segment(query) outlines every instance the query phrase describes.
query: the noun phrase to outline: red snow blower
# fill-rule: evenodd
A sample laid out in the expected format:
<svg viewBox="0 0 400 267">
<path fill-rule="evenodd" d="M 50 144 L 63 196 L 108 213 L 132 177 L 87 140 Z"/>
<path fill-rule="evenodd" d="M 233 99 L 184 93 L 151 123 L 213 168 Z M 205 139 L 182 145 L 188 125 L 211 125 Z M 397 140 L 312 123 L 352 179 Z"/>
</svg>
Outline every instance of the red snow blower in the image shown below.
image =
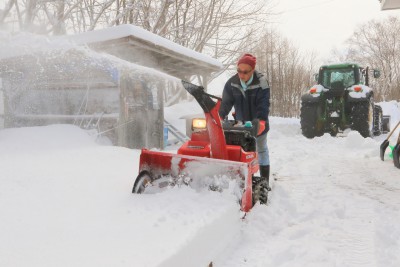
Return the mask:
<svg viewBox="0 0 400 267">
<path fill-rule="evenodd" d="M 215 191 L 230 189 L 238 198 L 242 211 L 248 212 L 257 201 L 263 204 L 267 204 L 268 193 L 264 179 L 255 175 L 259 169 L 256 148 L 256 137 L 258 130 L 258 120 L 247 122 L 242 126 L 236 126 L 234 121 L 226 120 L 222 121 L 218 112 L 222 99 L 206 93 L 203 87 L 182 81 L 184 87 L 197 101 L 205 113 L 205 119 L 193 119 L 192 124 L 193 131 L 190 140 L 186 142 L 178 149 L 177 154 L 142 149 L 140 157 L 139 174 L 134 183 L 132 193 L 152 193 L 159 192 L 167 188 L 179 185 L 187 185 L 194 188 L 205 188 Z"/>
</svg>

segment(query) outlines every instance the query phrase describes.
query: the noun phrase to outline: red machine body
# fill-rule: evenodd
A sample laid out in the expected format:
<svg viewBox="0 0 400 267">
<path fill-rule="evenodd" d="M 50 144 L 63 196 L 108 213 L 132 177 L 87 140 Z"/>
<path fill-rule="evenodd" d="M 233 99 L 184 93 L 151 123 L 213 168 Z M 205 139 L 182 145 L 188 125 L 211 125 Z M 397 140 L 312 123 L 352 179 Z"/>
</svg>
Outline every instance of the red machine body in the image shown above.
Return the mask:
<svg viewBox="0 0 400 267">
<path fill-rule="evenodd" d="M 240 197 L 241 210 L 247 212 L 253 207 L 252 190 L 252 180 L 253 176 L 259 169 L 257 154 L 254 150 L 246 152 L 240 145 L 227 145 L 224 130 L 218 112 L 220 105 L 220 99 L 211 103 L 208 98 L 211 95 L 205 94 L 206 96 L 193 94 L 205 112 L 206 122 L 207 126 L 205 130 L 193 132 L 190 140 L 186 142 L 178 149 L 177 154 L 155 151 L 143 149 L 140 157 L 139 175 L 135 182 L 133 192 L 142 193 L 145 187 L 150 185 L 157 179 L 163 176 L 189 176 L 193 179 L 199 179 L 203 176 L 225 175 L 234 180 L 237 180 L 241 189 L 241 199 Z M 143 182 L 144 176 L 147 180 Z"/>
</svg>

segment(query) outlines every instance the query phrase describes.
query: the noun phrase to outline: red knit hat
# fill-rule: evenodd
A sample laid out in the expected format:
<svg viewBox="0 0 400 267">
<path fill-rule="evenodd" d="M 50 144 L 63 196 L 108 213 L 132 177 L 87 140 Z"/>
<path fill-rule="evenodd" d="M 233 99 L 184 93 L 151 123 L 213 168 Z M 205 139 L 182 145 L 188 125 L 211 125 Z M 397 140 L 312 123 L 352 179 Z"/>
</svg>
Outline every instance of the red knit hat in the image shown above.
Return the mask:
<svg viewBox="0 0 400 267">
<path fill-rule="evenodd" d="M 254 55 L 248 54 L 244 54 L 239 60 L 237 64 L 237 65 L 241 64 L 245 64 L 250 65 L 254 70 L 256 63 L 256 57 L 252 56 Z"/>
</svg>

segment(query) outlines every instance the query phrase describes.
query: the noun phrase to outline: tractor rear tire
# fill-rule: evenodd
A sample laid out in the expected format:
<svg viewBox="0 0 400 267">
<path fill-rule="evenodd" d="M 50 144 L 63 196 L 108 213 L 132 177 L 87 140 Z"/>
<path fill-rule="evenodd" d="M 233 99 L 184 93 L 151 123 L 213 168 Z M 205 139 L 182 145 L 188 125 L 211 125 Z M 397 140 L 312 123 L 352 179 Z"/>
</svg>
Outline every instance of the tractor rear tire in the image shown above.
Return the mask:
<svg viewBox="0 0 400 267">
<path fill-rule="evenodd" d="M 372 100 L 368 99 L 367 101 L 359 102 L 355 103 L 352 108 L 352 129 L 358 131 L 364 138 L 371 137 L 373 136 L 374 122 L 374 105 Z"/>
<path fill-rule="evenodd" d="M 323 131 L 324 129 L 322 124 L 321 126 L 318 122 L 319 111 L 319 107 L 318 103 L 315 103 L 311 104 L 302 104 L 301 108 L 300 121 L 302 132 L 302 134 L 307 138 L 313 139 L 316 136 L 321 136 L 323 135 Z"/>
<path fill-rule="evenodd" d="M 375 105 L 374 108 L 374 125 L 373 134 L 374 136 L 378 136 L 382 134 L 383 132 L 383 112 L 381 107 L 377 105 Z"/>
<path fill-rule="evenodd" d="M 400 144 L 396 144 L 394 148 L 393 149 L 392 154 L 393 152 L 393 161 L 395 166 L 400 169 Z"/>
</svg>

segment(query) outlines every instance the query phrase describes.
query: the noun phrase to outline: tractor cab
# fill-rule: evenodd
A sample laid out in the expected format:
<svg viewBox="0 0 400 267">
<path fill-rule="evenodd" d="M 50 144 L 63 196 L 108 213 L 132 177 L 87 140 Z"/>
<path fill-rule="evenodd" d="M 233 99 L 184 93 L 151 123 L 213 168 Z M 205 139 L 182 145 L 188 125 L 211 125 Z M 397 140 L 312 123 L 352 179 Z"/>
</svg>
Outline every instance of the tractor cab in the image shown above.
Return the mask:
<svg viewBox="0 0 400 267">
<path fill-rule="evenodd" d="M 370 71 L 369 67 L 364 68 L 359 66 L 358 64 L 348 63 L 341 64 L 320 66 L 319 73 L 315 75 L 315 80 L 325 88 L 330 89 L 336 89 L 341 88 L 345 89 L 354 85 L 364 85 L 369 86 L 369 79 Z M 380 71 L 373 68 L 372 73 L 374 78 L 380 78 Z"/>
<path fill-rule="evenodd" d="M 369 81 L 370 77 L 379 78 L 380 74 L 378 70 L 361 67 L 360 65 L 353 63 L 343 63 L 339 64 L 324 65 L 319 68 L 319 72 L 314 76 L 318 84 L 314 86 L 302 96 L 301 115 L 300 113 L 302 133 L 308 138 L 312 138 L 316 136 L 320 136 L 327 132 L 334 136 L 339 132 L 343 132 L 347 129 L 356 130 L 364 137 L 371 137 L 376 136 L 387 131 L 385 124 L 382 108 L 378 105 L 374 105 L 374 93 L 373 88 L 369 87 Z"/>
<path fill-rule="evenodd" d="M 351 86 L 358 83 L 360 79 L 359 70 L 354 68 L 345 66 L 344 68 L 327 68 L 321 67 L 319 73 L 319 79 L 318 83 L 322 85 L 328 89 L 337 89 L 341 88 L 343 89 Z"/>
</svg>

